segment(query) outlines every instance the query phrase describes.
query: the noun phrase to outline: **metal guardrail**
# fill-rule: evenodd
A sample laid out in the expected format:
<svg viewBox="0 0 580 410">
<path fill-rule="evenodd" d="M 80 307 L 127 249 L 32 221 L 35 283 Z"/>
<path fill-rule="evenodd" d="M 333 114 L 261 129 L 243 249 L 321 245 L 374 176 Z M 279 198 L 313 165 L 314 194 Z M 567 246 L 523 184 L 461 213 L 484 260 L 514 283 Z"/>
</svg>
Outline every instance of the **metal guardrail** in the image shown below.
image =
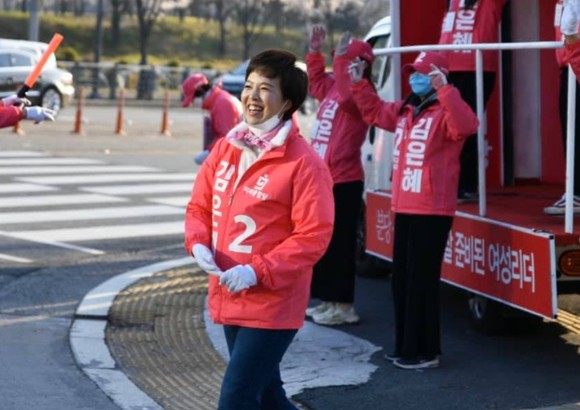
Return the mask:
<svg viewBox="0 0 580 410">
<path fill-rule="evenodd" d="M 147 65 L 81 62 L 59 61 L 59 66 L 69 71 L 73 74 L 74 85 L 76 90 L 82 88 L 91 90 L 85 94 L 87 98 L 96 99 L 100 98 L 115 99 L 119 98 L 119 90 L 124 89 L 135 98 L 143 100 L 163 100 L 165 90 L 178 90 L 183 80 L 193 72 L 202 73 L 211 80 L 219 74 L 218 70 L 186 67 L 174 67 L 158 65 Z"/>
</svg>

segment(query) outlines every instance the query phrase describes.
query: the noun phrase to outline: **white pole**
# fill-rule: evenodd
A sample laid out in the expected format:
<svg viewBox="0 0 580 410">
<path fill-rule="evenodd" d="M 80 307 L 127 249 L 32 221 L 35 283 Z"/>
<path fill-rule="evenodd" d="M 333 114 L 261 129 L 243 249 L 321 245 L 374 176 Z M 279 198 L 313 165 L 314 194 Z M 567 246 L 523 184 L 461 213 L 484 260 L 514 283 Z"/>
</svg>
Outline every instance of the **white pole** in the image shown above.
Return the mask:
<svg viewBox="0 0 580 410">
<path fill-rule="evenodd" d="M 401 47 L 401 39 L 400 28 L 401 24 L 400 19 L 401 19 L 400 10 L 400 0 L 391 0 L 390 4 L 391 26 L 391 41 L 393 47 Z M 394 84 L 394 100 L 397 101 L 401 100 L 402 96 L 401 71 L 401 57 L 400 53 L 392 54 L 392 67 L 394 67 L 394 76 L 393 80 Z"/>
<path fill-rule="evenodd" d="M 478 157 L 478 172 L 479 206 L 479 213 L 482 217 L 486 216 L 486 179 L 485 170 L 486 166 L 485 159 L 486 161 L 485 130 L 484 94 L 483 87 L 483 59 L 481 50 L 476 50 L 476 75 L 477 115 L 479 122 L 477 137 Z"/>
<path fill-rule="evenodd" d="M 573 210 L 574 180 L 574 173 L 575 133 L 575 115 L 576 93 L 576 77 L 570 66 L 568 68 L 568 84 L 567 119 L 567 126 L 566 133 L 567 137 L 566 150 L 566 182 L 565 205 L 565 233 L 573 233 Z"/>
</svg>

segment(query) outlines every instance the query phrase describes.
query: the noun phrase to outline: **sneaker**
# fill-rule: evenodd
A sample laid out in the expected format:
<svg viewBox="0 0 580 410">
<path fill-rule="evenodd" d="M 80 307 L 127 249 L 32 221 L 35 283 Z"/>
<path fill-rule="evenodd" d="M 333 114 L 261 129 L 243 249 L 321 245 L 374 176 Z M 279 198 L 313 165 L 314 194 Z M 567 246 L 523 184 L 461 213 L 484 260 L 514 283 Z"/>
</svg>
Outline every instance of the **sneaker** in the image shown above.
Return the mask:
<svg viewBox="0 0 580 410">
<path fill-rule="evenodd" d="M 313 315 L 322 313 L 332 306 L 332 303 L 328 302 L 323 302 L 318 305 L 314 307 L 310 307 L 306 309 L 305 314 L 308 317 L 312 317 Z"/>
<path fill-rule="evenodd" d="M 435 356 L 430 358 L 421 358 L 407 359 L 401 358 L 393 362 L 394 365 L 400 368 L 413 370 L 420 369 L 435 368 L 439 367 L 440 362 L 439 361 L 439 356 Z"/>
<path fill-rule="evenodd" d="M 199 165 L 201 165 L 205 160 L 209 154 L 209 150 L 205 150 L 203 151 L 194 157 L 194 162 Z"/>
<path fill-rule="evenodd" d="M 458 194 L 457 202 L 458 204 L 473 203 L 478 202 L 478 194 L 474 192 L 468 192 L 461 190 L 460 190 Z"/>
<path fill-rule="evenodd" d="M 392 353 L 386 353 L 384 356 L 384 358 L 392 362 L 403 359 L 401 358 L 403 357 L 399 354 L 395 352 L 390 352 Z"/>
<path fill-rule="evenodd" d="M 360 320 L 359 316 L 355 312 L 352 304 L 338 303 L 331 303 L 331 306 L 323 312 L 312 316 L 313 321 L 318 324 L 332 326 L 337 325 L 358 323 Z"/>
<path fill-rule="evenodd" d="M 565 212 L 565 194 L 563 194 L 561 198 L 552 205 L 544 208 L 544 213 L 551 215 L 563 215 Z M 574 195 L 573 200 L 573 213 L 580 213 L 580 197 Z"/>
</svg>

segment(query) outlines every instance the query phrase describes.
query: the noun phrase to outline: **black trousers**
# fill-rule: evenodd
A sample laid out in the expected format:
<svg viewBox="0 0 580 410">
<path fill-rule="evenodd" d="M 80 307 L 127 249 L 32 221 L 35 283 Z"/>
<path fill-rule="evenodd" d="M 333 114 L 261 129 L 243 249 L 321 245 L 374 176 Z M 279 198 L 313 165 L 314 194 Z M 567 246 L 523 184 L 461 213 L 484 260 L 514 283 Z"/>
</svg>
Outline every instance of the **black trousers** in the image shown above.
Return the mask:
<svg viewBox="0 0 580 410">
<path fill-rule="evenodd" d="M 333 190 L 335 205 L 334 231 L 327 251 L 314 267 L 313 278 L 311 285 L 311 297 L 327 302 L 353 303 L 354 299 L 355 277 L 355 258 L 357 225 L 358 217 L 362 203 L 362 197 L 364 186 L 364 181 L 353 181 L 355 182 L 339 183 L 334 185 Z"/>
<path fill-rule="evenodd" d="M 578 137 L 580 134 L 580 87 L 576 81 L 576 85 L 575 130 L 575 140 L 574 159 L 575 163 L 574 176 L 574 195 L 580 196 L 580 141 Z M 567 127 L 567 104 L 568 88 L 568 67 L 562 67 L 560 75 L 559 108 L 564 151 L 566 154 L 567 137 L 566 133 Z M 564 164 L 566 163 L 564 157 Z"/>
<path fill-rule="evenodd" d="M 440 329 L 440 306 L 439 293 L 442 259 L 453 218 L 449 216 L 429 215 L 416 215 L 397 213 L 395 217 L 395 231 L 393 261 L 392 287 L 395 318 L 395 354 L 407 359 L 420 358 L 428 358 L 441 354 Z"/>
<path fill-rule="evenodd" d="M 478 166 L 477 143 L 477 134 L 473 134 L 466 139 L 461 153 L 460 162 L 461 169 L 458 190 L 466 192 L 476 192 L 478 185 Z M 476 72 L 451 72 L 448 77 L 449 82 L 453 84 L 460 92 L 463 99 L 472 109 L 477 114 L 476 76 Z M 484 99 L 484 107 L 486 106 L 494 87 L 496 75 L 496 72 L 483 72 Z"/>
</svg>

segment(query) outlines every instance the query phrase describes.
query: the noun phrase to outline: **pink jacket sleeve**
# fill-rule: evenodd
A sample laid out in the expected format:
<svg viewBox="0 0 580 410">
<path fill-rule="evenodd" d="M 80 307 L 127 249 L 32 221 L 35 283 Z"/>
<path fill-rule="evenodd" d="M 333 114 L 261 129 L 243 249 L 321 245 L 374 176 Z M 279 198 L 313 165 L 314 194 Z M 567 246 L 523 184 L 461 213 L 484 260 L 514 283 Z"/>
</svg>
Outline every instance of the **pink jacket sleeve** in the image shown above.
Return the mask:
<svg viewBox="0 0 580 410">
<path fill-rule="evenodd" d="M 225 136 L 234 126 L 238 124 L 240 117 L 240 115 L 234 104 L 224 98 L 212 107 L 211 114 L 212 127 L 214 132 L 214 141 Z"/>
<path fill-rule="evenodd" d="M 307 70 L 309 83 L 309 92 L 313 97 L 319 101 L 322 101 L 326 96 L 334 84 L 335 80 L 332 76 L 326 73 L 324 56 L 320 53 L 308 53 L 306 57 Z"/>
<path fill-rule="evenodd" d="M 397 124 L 397 119 L 403 102 L 387 102 L 380 99 L 380 98 L 368 80 L 363 80 L 359 82 L 351 85 L 351 90 L 353 98 L 365 122 L 370 125 L 377 126 L 391 132 L 394 132 Z"/>
<path fill-rule="evenodd" d="M 199 243 L 204 245 L 211 249 L 212 192 L 213 182 L 213 177 L 216 173 L 220 148 L 227 141 L 223 138 L 216 142 L 216 144 L 205 161 L 194 181 L 192 192 L 189 202 L 186 208 L 185 223 L 185 239 L 184 243 L 187 253 L 190 254 L 193 245 Z"/>
<path fill-rule="evenodd" d="M 352 98 L 350 86 L 351 82 L 348 72 L 348 65 L 350 64 L 350 60 L 346 56 L 334 57 L 333 67 L 333 71 L 335 78 L 336 85 L 339 96 L 338 102 L 342 109 L 348 112 L 358 114 L 358 109 Z"/>
<path fill-rule="evenodd" d="M 573 43 L 565 43 L 565 47 L 568 53 L 570 60 L 570 64 L 577 78 L 577 80 L 580 84 L 580 40 Z"/>
<path fill-rule="evenodd" d="M 451 85 L 446 85 L 437 92 L 437 97 L 445 112 L 445 120 L 447 127 L 447 136 L 453 140 L 458 140 L 469 136 L 477 132 L 479 124 L 478 118 L 471 108 L 462 98 L 458 90 Z"/>
<path fill-rule="evenodd" d="M 24 115 L 24 111 L 17 107 L 12 106 L 8 107 L 0 106 L 0 128 L 13 126 L 22 119 Z"/>
</svg>

